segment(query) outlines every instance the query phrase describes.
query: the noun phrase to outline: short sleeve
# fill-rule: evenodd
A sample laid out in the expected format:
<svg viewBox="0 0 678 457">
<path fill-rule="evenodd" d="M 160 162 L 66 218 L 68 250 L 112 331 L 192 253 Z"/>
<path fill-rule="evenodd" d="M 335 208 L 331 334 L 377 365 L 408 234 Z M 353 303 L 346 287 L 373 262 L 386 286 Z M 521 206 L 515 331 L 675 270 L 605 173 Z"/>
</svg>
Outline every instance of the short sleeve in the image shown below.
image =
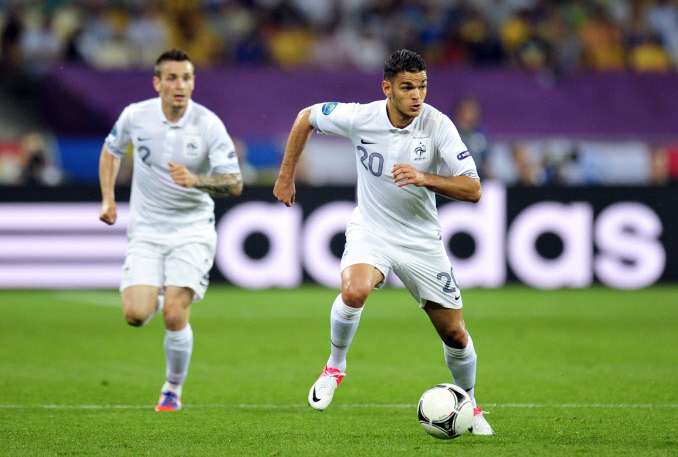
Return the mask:
<svg viewBox="0 0 678 457">
<path fill-rule="evenodd" d="M 216 117 L 209 132 L 208 145 L 208 155 L 211 174 L 223 174 L 240 173 L 240 169 L 234 144 L 223 123 Z"/>
<path fill-rule="evenodd" d="M 353 128 L 354 118 L 359 104 L 353 103 L 326 102 L 313 105 L 311 109 L 310 120 L 311 125 L 320 133 L 349 137 Z"/>
<path fill-rule="evenodd" d="M 452 122 L 448 117 L 443 115 L 443 119 L 440 126 L 436 140 L 440 158 L 439 173 L 444 176 L 468 176 L 475 179 L 479 179 L 475 163 L 468 149 L 462 140 L 456 128 Z"/>
<path fill-rule="evenodd" d="M 128 145 L 131 141 L 130 130 L 132 111 L 132 104 L 123 110 L 108 136 L 105 138 L 105 143 L 111 153 L 120 158 L 126 153 Z"/>
</svg>

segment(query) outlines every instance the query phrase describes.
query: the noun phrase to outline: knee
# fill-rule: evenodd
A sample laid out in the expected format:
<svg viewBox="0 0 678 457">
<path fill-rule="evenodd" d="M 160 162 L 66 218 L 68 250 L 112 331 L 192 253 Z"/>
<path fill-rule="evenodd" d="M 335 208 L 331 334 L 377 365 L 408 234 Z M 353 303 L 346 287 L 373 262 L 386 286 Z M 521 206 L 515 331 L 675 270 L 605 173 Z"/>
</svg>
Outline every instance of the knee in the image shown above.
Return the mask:
<svg viewBox="0 0 678 457">
<path fill-rule="evenodd" d="M 460 349 L 462 349 L 466 347 L 468 343 L 468 338 L 466 330 L 463 325 L 451 325 L 444 329 L 444 330 L 441 334 L 444 343 L 449 347 Z"/>
<path fill-rule="evenodd" d="M 180 306 L 174 306 L 173 303 L 166 303 L 163 311 L 164 315 L 164 319 L 166 328 L 170 330 L 179 330 L 186 326 L 187 320 L 187 310 Z"/>
<path fill-rule="evenodd" d="M 361 308 L 365 303 L 372 289 L 372 287 L 368 284 L 358 284 L 352 283 L 342 288 L 341 294 L 343 302 L 347 305 L 354 308 Z"/>
<path fill-rule="evenodd" d="M 125 300 L 123 303 L 123 308 L 124 318 L 130 326 L 139 327 L 143 325 L 148 317 L 139 307 L 135 306 L 132 302 Z"/>
</svg>

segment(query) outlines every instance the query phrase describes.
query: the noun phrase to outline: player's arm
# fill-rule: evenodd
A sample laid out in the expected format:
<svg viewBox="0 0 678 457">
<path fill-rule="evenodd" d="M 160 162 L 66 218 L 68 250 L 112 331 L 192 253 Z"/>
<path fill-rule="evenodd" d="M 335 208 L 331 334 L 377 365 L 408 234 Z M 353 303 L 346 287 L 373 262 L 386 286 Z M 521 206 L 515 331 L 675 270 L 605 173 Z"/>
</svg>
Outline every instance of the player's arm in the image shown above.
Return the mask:
<svg viewBox="0 0 678 457">
<path fill-rule="evenodd" d="M 100 220 L 109 225 L 113 225 L 116 221 L 117 215 L 114 190 L 116 180 L 119 172 L 121 160 L 131 141 L 129 130 L 129 126 L 134 108 L 134 105 L 129 105 L 123 110 L 111 131 L 105 140 L 100 154 L 99 171 L 99 177 L 102 200 L 102 206 L 100 214 Z"/>
<path fill-rule="evenodd" d="M 219 174 L 208 176 L 197 176 L 197 181 L 194 187 L 198 189 L 209 193 L 214 196 L 227 197 L 238 197 L 242 194 L 243 186 L 242 177 L 240 173 L 230 173 L 228 174 Z"/>
<path fill-rule="evenodd" d="M 241 195 L 243 188 L 242 178 L 240 173 L 232 173 L 205 175 L 196 175 L 190 172 L 185 166 L 170 162 L 169 167 L 170 175 L 174 182 L 179 185 L 186 188 L 195 188 L 209 193 L 214 196 L 227 197 L 237 197 Z"/>
<path fill-rule="evenodd" d="M 102 201 L 102 205 L 99 219 L 109 225 L 113 225 L 117 217 L 114 188 L 120 165 L 120 157 L 111 153 L 106 144 L 104 144 L 101 151 L 99 165 L 99 178 Z"/>
<path fill-rule="evenodd" d="M 433 138 L 434 146 L 439 152 L 439 166 L 436 173 L 431 174 L 422 172 L 409 164 L 394 164 L 392 171 L 394 183 L 400 187 L 411 185 L 425 188 L 452 199 L 476 203 L 481 199 L 481 186 L 475 165 L 455 126 L 449 118 L 443 115 L 440 119 L 440 123 Z"/>
<path fill-rule="evenodd" d="M 419 171 L 414 167 L 408 164 L 395 164 L 392 170 L 394 181 L 400 188 L 409 185 L 414 185 L 418 187 L 425 187 L 430 190 L 452 199 L 476 203 L 480 200 L 481 194 L 481 186 L 480 182 L 477 178 L 469 176 L 443 176 L 425 173 Z"/>
<path fill-rule="evenodd" d="M 310 136 L 313 130 L 310 120 L 311 107 L 307 107 L 300 111 L 294 122 L 289 135 L 279 173 L 274 185 L 273 194 L 278 200 L 289 207 L 294 204 L 296 191 L 294 182 L 295 174 L 299 159 Z"/>
</svg>

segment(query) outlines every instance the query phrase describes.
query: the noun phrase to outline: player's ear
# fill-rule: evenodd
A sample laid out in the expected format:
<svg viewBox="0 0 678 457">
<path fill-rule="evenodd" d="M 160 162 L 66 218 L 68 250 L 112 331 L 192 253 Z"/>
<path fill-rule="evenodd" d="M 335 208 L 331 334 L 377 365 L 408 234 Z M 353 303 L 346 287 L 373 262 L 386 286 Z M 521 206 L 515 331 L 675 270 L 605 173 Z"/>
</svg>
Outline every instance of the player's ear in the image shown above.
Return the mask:
<svg viewBox="0 0 678 457">
<path fill-rule="evenodd" d="M 160 93 L 160 78 L 158 75 L 154 75 L 153 78 L 153 86 L 156 91 L 156 92 Z"/>
<path fill-rule="evenodd" d="M 390 81 L 385 79 L 382 82 L 382 90 L 384 94 L 387 98 L 390 98 L 391 96 L 392 89 L 392 85 Z"/>
</svg>

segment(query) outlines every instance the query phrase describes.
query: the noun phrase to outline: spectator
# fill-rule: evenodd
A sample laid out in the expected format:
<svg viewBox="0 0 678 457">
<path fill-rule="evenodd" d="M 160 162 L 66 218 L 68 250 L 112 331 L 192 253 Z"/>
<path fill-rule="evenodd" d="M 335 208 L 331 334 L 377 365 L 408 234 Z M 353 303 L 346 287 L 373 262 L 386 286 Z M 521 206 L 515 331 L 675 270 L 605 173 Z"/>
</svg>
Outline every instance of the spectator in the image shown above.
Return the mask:
<svg viewBox="0 0 678 457">
<path fill-rule="evenodd" d="M 501 33 L 501 38 L 503 46 L 509 54 L 514 62 L 517 60 L 518 51 L 527 40 L 533 32 L 529 12 L 528 10 L 523 10 L 508 19 L 502 26 Z"/>
<path fill-rule="evenodd" d="M 624 57 L 623 34 L 621 29 L 611 21 L 603 7 L 599 6 L 594 9 L 593 15 L 584 23 L 579 32 L 583 45 L 583 54 L 585 62 L 588 68 L 599 71 L 620 70 L 624 68 Z"/>
<path fill-rule="evenodd" d="M 459 30 L 461 39 L 464 43 L 466 49 L 469 62 L 475 66 L 480 66 L 497 65 L 504 61 L 504 52 L 498 39 L 495 35 L 488 20 L 476 10 L 471 10 Z"/>
<path fill-rule="evenodd" d="M 629 57 L 629 65 L 631 69 L 640 72 L 666 72 L 671 70 L 671 62 L 670 57 L 661 45 L 661 40 L 659 36 L 654 34 L 646 34 L 641 37 L 639 42 L 632 47 Z"/>
<path fill-rule="evenodd" d="M 516 52 L 516 58 L 517 62 L 520 67 L 530 71 L 537 72 L 548 70 L 554 68 L 553 59 L 552 55 L 553 51 L 550 43 L 542 38 L 538 34 L 533 33 L 525 40 Z"/>
<path fill-rule="evenodd" d="M 37 10 L 32 10 L 30 15 L 31 19 L 26 22 L 26 26 L 20 43 L 22 58 L 26 67 L 33 73 L 44 73 L 56 62 L 61 58 L 62 44 L 52 26 L 52 19 L 49 15 Z"/>
<path fill-rule="evenodd" d="M 215 58 L 220 54 L 220 41 L 212 33 L 206 22 L 205 18 L 198 9 L 192 7 L 184 8 L 175 7 L 176 11 L 169 16 L 168 44 L 170 48 L 180 48 L 190 55 L 193 62 L 196 66 L 203 67 L 216 64 Z"/>
<path fill-rule="evenodd" d="M 137 66 L 145 68 L 152 65 L 159 54 L 164 50 L 168 48 L 168 30 L 167 23 L 157 7 L 151 1 L 147 4 L 137 6 L 130 18 L 126 33 L 126 38 L 129 43 L 132 51 L 134 63 Z"/>
<path fill-rule="evenodd" d="M 289 28 L 279 28 L 272 33 L 269 40 L 269 51 L 275 63 L 284 68 L 296 67 L 308 62 L 312 54 L 314 42 L 314 38 L 307 27 L 299 25 Z"/>
<path fill-rule="evenodd" d="M 661 36 L 661 40 L 675 65 L 678 61 L 678 5 L 675 1 L 669 0 L 656 0 L 649 5 L 645 13 L 644 21 L 656 32 Z"/>
<path fill-rule="evenodd" d="M 568 185 L 585 184 L 586 176 L 580 162 L 580 153 L 579 149 L 575 143 L 568 141 L 549 141 L 544 145 L 542 161 L 543 176 L 544 184 L 563 185 Z"/>
<path fill-rule="evenodd" d="M 525 144 L 515 142 L 511 146 L 511 154 L 516 171 L 516 176 L 517 180 L 516 184 L 524 186 L 535 186 L 540 185 L 544 182 L 543 171 L 528 149 Z"/>
<path fill-rule="evenodd" d="M 669 162 L 669 155 L 666 147 L 662 146 L 656 146 L 651 149 L 650 154 L 648 178 L 649 184 L 654 185 L 666 185 L 669 181 L 670 177 Z"/>
<path fill-rule="evenodd" d="M 5 71 L 14 71 L 18 69 L 22 63 L 21 44 L 25 28 L 17 10 L 12 9 L 8 10 L 0 36 L 0 70 Z"/>
<path fill-rule="evenodd" d="M 456 104 L 454 111 L 453 121 L 456 125 L 463 142 L 469 150 L 474 160 L 478 172 L 481 179 L 492 178 L 489 168 L 488 161 L 491 152 L 488 137 L 481 125 L 481 109 L 477 100 L 473 97 L 462 97 Z"/>
<path fill-rule="evenodd" d="M 21 169 L 18 180 L 19 184 L 27 186 L 54 186 L 60 184 L 62 179 L 61 172 L 53 162 L 51 151 L 48 147 L 44 137 L 41 134 L 33 132 L 26 135 L 22 140 Z"/>
<path fill-rule="evenodd" d="M 671 144 L 667 146 L 666 145 L 665 150 L 667 155 L 668 171 L 670 182 L 674 184 L 678 184 L 678 144 Z"/>
</svg>

